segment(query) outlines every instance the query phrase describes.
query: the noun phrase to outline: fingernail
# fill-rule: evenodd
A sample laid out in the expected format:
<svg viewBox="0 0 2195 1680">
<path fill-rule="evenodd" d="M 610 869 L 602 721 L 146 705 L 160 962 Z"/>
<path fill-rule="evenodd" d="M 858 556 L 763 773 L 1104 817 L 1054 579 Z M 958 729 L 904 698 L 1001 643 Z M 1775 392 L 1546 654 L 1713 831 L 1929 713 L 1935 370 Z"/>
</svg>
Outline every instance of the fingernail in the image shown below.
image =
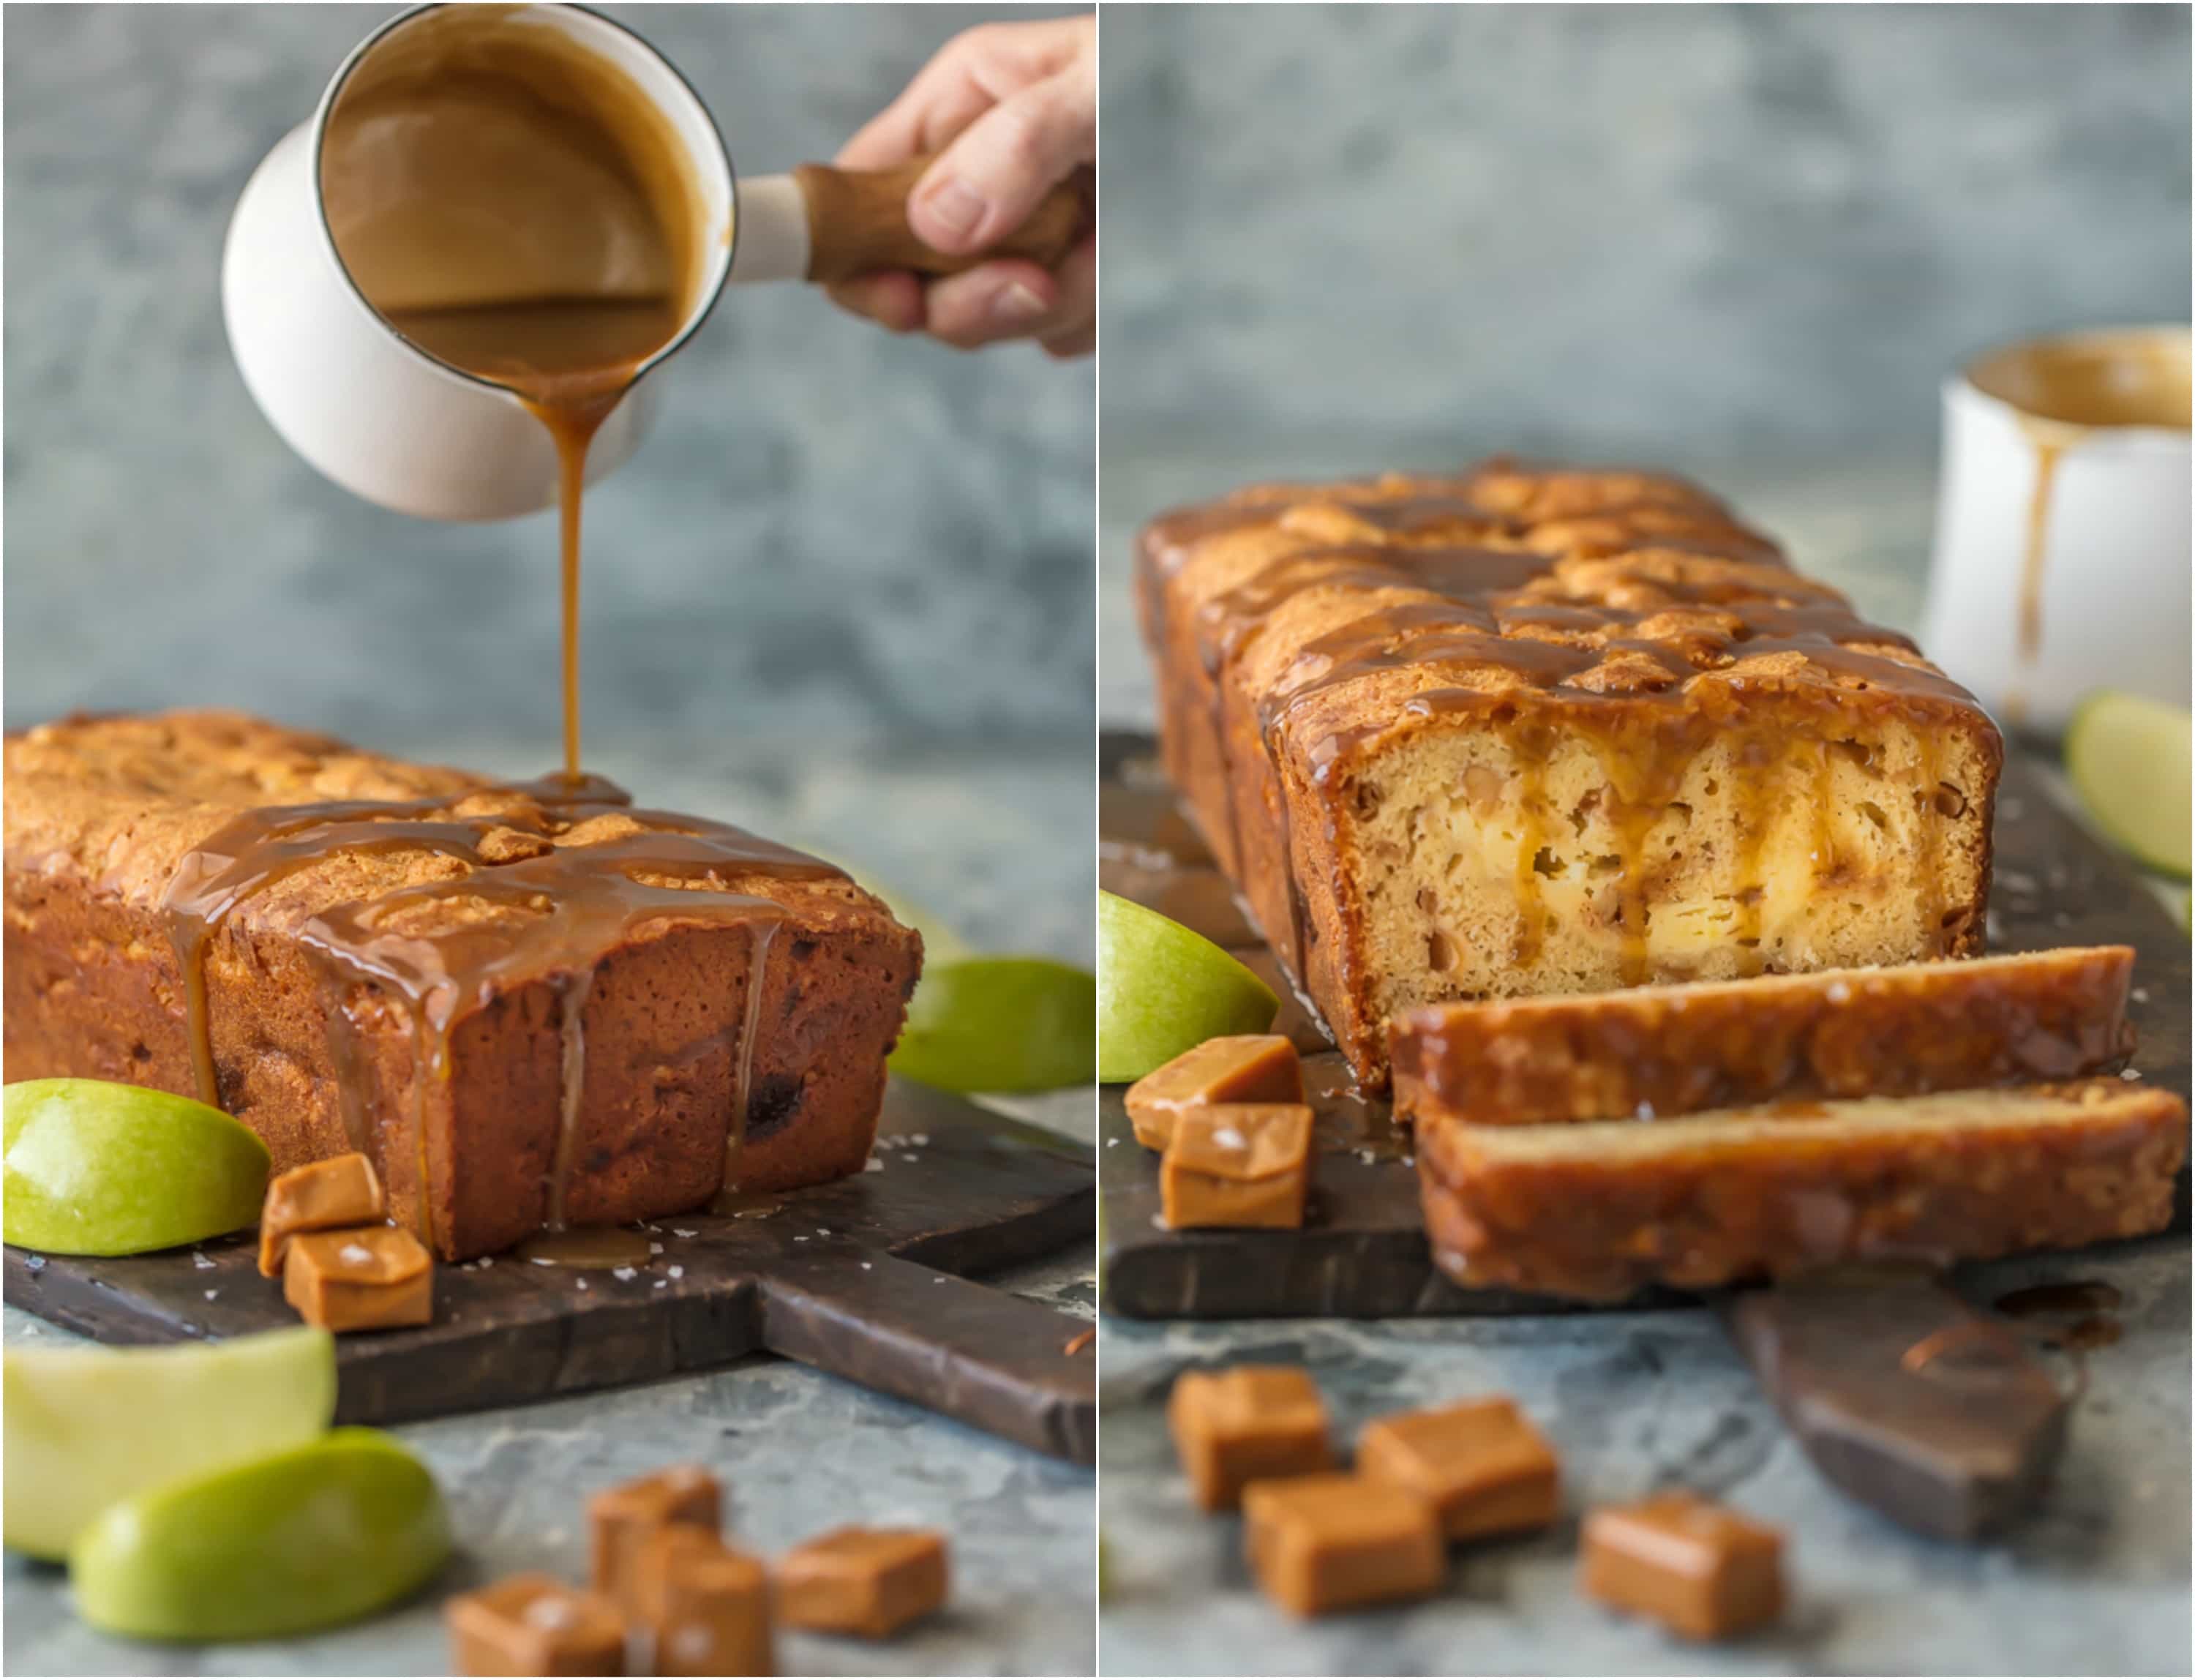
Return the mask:
<svg viewBox="0 0 2195 1680">
<path fill-rule="evenodd" d="M 941 231 L 959 238 L 971 234 L 982 220 L 988 206 L 984 197 L 957 176 L 948 176 L 924 193 L 919 202 L 925 213 Z"/>
<path fill-rule="evenodd" d="M 1020 326 L 1031 322 L 1044 315 L 1047 307 L 1042 299 L 1028 287 L 1017 282 L 1007 284 L 993 299 L 989 312 L 994 320 L 1006 326 Z"/>
</svg>

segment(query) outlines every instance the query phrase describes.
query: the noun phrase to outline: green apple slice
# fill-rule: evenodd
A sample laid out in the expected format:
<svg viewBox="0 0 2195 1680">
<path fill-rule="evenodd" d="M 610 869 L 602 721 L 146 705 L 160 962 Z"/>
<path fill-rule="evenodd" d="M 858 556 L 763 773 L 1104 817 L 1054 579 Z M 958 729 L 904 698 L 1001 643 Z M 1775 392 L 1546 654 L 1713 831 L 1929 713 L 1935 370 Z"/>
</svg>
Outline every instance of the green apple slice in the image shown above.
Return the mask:
<svg viewBox="0 0 2195 1680">
<path fill-rule="evenodd" d="M 2084 699 L 2073 716 L 2065 739 L 2065 763 L 2069 777 L 2088 811 L 2107 834 L 2148 867 L 2184 880 L 2190 875 L 2191 725 L 2188 711 L 2129 694 L 2105 690 Z"/>
<path fill-rule="evenodd" d="M 1224 950 L 1185 927 L 1131 901 L 1101 891 L 1098 909 L 1099 1080 L 1112 1082 L 1137 1079 L 1214 1036 L 1266 1032 L 1278 1011 L 1279 999 L 1264 982 Z"/>
<path fill-rule="evenodd" d="M 55 1253 L 99 1256 L 132 1254 L 184 1244 L 252 1226 L 260 1214 L 271 1162 L 259 1137 L 228 1115 L 188 1098 L 130 1085 L 89 1079 L 46 1079 L 9 1084 L 0 1100 L 0 1178 L 4 1178 L 4 1209 L 0 1209 L 0 1235 L 12 1246 Z"/>
<path fill-rule="evenodd" d="M 108 1508 L 77 1539 L 69 1556 L 72 1584 L 79 1615 L 102 1631 L 138 1638 L 196 1642 L 283 1637 L 357 1619 L 411 1594 L 439 1570 L 452 1547 L 448 1515 L 432 1475 L 395 1439 L 366 1429 L 342 1429 L 302 1446 L 205 1475 L 165 1484 Z"/>
<path fill-rule="evenodd" d="M 78 1534 L 107 1507 L 149 1487 L 315 1439 L 330 1426 L 337 1397 L 334 1341 L 326 1331 L 301 1326 L 223 1341 L 147 1348 L 10 1346 L 0 1356 L 0 1387 L 4 1387 L 4 1539 L 8 1547 L 42 1558 L 61 1559 Z"/>
<path fill-rule="evenodd" d="M 928 966 L 909 1005 L 907 1024 L 889 1063 L 893 1071 L 919 1082 L 954 1091 L 1010 1093 L 1046 1090 L 1090 1081 L 1095 1059 L 1096 982 L 1086 971 L 1051 959 L 996 957 Z"/>
</svg>

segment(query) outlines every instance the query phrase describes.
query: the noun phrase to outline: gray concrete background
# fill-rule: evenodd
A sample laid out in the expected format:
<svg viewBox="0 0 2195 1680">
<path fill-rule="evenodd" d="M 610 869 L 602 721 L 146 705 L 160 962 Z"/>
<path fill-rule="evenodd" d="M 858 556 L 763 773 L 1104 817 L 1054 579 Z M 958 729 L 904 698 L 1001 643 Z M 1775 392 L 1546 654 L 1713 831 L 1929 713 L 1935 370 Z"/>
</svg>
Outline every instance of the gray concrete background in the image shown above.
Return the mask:
<svg viewBox="0 0 2195 1680">
<path fill-rule="evenodd" d="M 1108 453 L 1159 436 L 1355 438 L 1374 460 L 1388 449 L 1561 448 L 1696 462 L 1728 454 L 1928 446 L 1939 372 L 1992 339 L 2063 324 L 2186 317 L 2190 289 L 2188 12 L 2182 6 L 1107 7 L 1104 23 L 1104 440 Z"/>
<path fill-rule="evenodd" d="M 633 461 L 589 495 L 585 653 L 589 764 L 661 803 L 667 774 L 733 820 L 793 822 L 792 839 L 834 849 L 915 887 L 988 942 L 1077 955 L 1088 944 L 1093 371 L 1020 346 L 970 357 L 850 320 L 805 286 L 730 294 L 675 367 L 660 429 Z M 233 703 L 399 751 L 533 774 L 557 751 L 554 515 L 475 528 L 438 525 L 377 510 L 326 482 L 290 453 L 257 413 L 230 361 L 216 294 L 220 246 L 235 195 L 267 149 L 310 111 L 341 56 L 393 6 L 11 7 L 5 32 L 6 719 L 11 727 L 72 708 Z M 829 155 L 955 32 L 1012 7 L 605 7 L 659 45 L 702 92 L 742 170 L 758 174 Z"/>
</svg>

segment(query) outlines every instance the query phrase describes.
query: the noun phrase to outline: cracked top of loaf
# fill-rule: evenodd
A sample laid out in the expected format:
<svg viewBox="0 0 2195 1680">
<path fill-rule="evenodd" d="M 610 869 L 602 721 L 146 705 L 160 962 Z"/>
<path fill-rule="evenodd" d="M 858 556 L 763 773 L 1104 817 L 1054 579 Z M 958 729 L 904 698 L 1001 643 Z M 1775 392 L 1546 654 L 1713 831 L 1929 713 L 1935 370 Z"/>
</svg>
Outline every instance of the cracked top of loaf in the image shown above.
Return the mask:
<svg viewBox="0 0 2195 1680">
<path fill-rule="evenodd" d="M 1192 611 L 1207 669 L 1239 654 L 1241 676 L 1298 723 L 1343 728 L 1371 712 L 1427 714 L 1491 695 L 1534 691 L 1578 707 L 1610 700 L 1686 707 L 1708 695 L 1805 691 L 1979 713 L 1979 705 L 1898 632 L 1866 623 L 1837 591 L 1792 571 L 1775 542 L 1742 524 L 1714 497 L 1679 478 L 1646 472 L 1540 467 L 1498 459 L 1453 476 L 1392 475 L 1337 483 L 1261 485 L 1160 517 L 1144 532 L 1145 614 Z"/>
<path fill-rule="evenodd" d="M 418 939 L 523 922 L 539 911 L 525 892 L 469 893 L 459 883 L 511 865 L 547 894 L 607 869 L 643 885 L 746 894 L 809 915 L 890 918 L 883 904 L 830 866 L 722 824 L 627 807 L 623 794 L 599 780 L 563 793 L 549 782 L 510 784 L 456 768 L 418 765 L 360 751 L 338 740 L 230 712 L 188 710 L 141 716 L 75 716 L 9 734 L 5 742 L 4 852 L 9 870 L 74 877 L 131 902 L 158 904 L 194 875 L 205 882 L 242 857 L 254 881 L 226 913 L 237 926 L 290 933 L 338 907 L 388 906 L 377 930 Z M 283 857 L 279 811 L 320 807 L 328 819 L 297 830 L 299 850 L 329 840 L 311 859 Z"/>
</svg>

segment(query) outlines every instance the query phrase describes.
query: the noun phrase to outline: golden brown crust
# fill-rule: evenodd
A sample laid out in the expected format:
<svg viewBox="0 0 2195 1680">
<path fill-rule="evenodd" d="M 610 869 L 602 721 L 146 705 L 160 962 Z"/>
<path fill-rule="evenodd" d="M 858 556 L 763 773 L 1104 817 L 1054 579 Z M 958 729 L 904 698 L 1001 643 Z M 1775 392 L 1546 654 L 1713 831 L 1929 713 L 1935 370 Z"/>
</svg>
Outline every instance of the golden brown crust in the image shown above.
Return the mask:
<svg viewBox="0 0 2195 1680">
<path fill-rule="evenodd" d="M 2108 1078 L 2063 1086 L 1839 1103 L 1786 1102 L 1650 1124 L 1609 1122 L 1530 1128 L 1421 1124 L 1417 1155 L 1426 1228 L 1437 1261 L 1460 1283 L 1591 1299 L 1621 1299 L 1651 1284 L 1697 1290 L 1844 1261 L 1915 1257 L 1941 1264 L 2034 1249 L 2070 1248 L 2161 1231 L 2171 1220 L 2174 1179 L 2186 1155 L 2186 1109 L 2170 1094 Z"/>
<path fill-rule="evenodd" d="M 2125 1013 L 2134 952 L 2114 946 L 1644 989 L 1588 996 L 1430 1006 L 1404 1013 L 1389 1024 L 1397 1113 L 1407 1118 L 1496 1124 L 1662 1117 L 1788 1097 L 1891 1096 L 2084 1077 L 2113 1068 L 2133 1048 Z"/>
<path fill-rule="evenodd" d="M 198 1093 L 189 990 L 165 898 L 180 872 L 266 807 L 411 800 L 477 842 L 464 857 L 428 843 L 334 852 L 244 896 L 213 926 L 205 950 L 206 1023 L 221 1100 L 269 1144 L 276 1172 L 359 1146 L 375 1162 L 393 1214 L 450 1260 L 504 1249 L 544 1223 L 554 1180 L 572 1225 L 622 1222 L 698 1207 L 722 1184 L 757 940 L 769 939 L 747 1075 L 749 1123 L 737 1170 L 745 1189 L 786 1188 L 859 1170 L 872 1142 L 884 1068 L 919 966 L 919 939 L 852 882 L 824 868 L 775 874 L 761 841 L 753 870 L 707 884 L 760 909 L 746 922 L 708 918 L 710 892 L 693 892 L 580 951 L 547 948 L 539 961 L 446 999 L 446 1055 L 425 1062 L 418 1002 L 392 984 L 349 970 L 332 986 L 323 952 L 330 924 L 384 904 L 406 938 L 473 937 L 491 950 L 511 906 L 441 888 L 540 866 L 528 858 L 560 847 L 614 849 L 630 822 L 691 823 L 650 813 L 603 812 L 567 825 L 527 794 L 462 771 L 409 765 L 233 713 L 179 713 L 155 718 L 72 719 L 9 736 L 6 744 L 6 1054 L 10 1079 L 75 1074 Z M 579 996 L 585 1070 L 568 1140 L 562 1127 L 566 1001 Z"/>
<path fill-rule="evenodd" d="M 1155 521 L 1141 544 L 1138 602 L 1158 677 L 1164 759 L 1216 855 L 1368 1083 L 1386 1082 L 1385 1017 L 1395 1008 L 1440 998 L 1540 993 L 1971 952 L 1979 947 L 1987 879 L 1988 816 L 2002 747 L 1981 708 L 1894 632 L 1868 625 L 1703 492 L 1666 476 L 1491 464 L 1457 476 L 1259 488 Z M 1517 862 L 1491 869 L 1498 891 L 1456 893 L 1448 836 L 1460 826 L 1478 840 L 1497 830 Z M 1401 949 L 1416 897 L 1426 901 L 1415 953 Z M 1486 798 L 1462 785 L 1470 765 L 1489 778 Z M 1675 812 L 1702 823 L 1687 844 Z"/>
</svg>

